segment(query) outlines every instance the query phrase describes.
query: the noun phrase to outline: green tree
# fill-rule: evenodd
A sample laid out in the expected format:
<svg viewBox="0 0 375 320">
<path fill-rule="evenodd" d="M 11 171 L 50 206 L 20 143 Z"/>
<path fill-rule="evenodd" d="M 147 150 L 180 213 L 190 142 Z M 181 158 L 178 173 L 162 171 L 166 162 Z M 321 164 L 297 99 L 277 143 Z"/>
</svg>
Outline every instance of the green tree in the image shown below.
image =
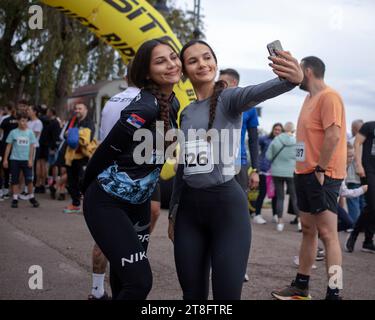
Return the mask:
<svg viewBox="0 0 375 320">
<path fill-rule="evenodd" d="M 120 56 L 114 49 L 101 41 L 85 27 L 80 24 L 77 20 L 69 18 L 57 10 L 42 4 L 35 0 L 0 0 L 0 103 L 11 101 L 17 102 L 21 98 L 27 98 L 33 103 L 44 103 L 57 108 L 59 113 L 61 113 L 66 97 L 71 94 L 72 88 L 86 84 L 93 84 L 100 80 L 119 78 L 123 76 L 125 68 Z M 165 18 L 182 43 L 184 43 L 193 37 L 194 23 L 193 15 L 180 9 L 175 9 L 173 2 L 168 2 L 172 12 Z M 28 8 L 33 4 L 41 5 L 43 9 L 43 30 L 31 30 L 27 24 L 29 17 Z M 149 2 L 153 5 L 157 1 L 151 0 Z"/>
</svg>

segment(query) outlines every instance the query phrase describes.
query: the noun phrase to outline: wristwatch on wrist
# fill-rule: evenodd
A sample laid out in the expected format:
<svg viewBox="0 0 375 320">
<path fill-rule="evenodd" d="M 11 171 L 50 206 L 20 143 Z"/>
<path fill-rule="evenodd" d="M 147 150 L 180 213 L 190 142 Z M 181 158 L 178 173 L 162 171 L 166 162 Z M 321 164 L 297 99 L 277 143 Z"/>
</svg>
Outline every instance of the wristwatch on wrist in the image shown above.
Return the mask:
<svg viewBox="0 0 375 320">
<path fill-rule="evenodd" d="M 324 169 L 318 165 L 315 167 L 315 172 L 325 173 L 326 171 L 326 169 Z"/>
</svg>

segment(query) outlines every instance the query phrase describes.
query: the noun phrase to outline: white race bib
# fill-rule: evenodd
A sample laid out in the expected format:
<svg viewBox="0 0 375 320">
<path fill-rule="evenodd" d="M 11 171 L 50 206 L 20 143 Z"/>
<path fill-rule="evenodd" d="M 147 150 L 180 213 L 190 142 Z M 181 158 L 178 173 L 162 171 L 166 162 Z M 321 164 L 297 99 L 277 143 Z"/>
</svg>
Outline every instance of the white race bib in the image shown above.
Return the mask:
<svg viewBox="0 0 375 320">
<path fill-rule="evenodd" d="M 304 142 L 298 142 L 296 145 L 296 161 L 300 162 L 304 162 L 305 160 L 305 146 Z"/>
<path fill-rule="evenodd" d="M 187 141 L 185 144 L 185 160 L 184 175 L 192 175 L 196 174 L 209 173 L 213 171 L 214 167 L 213 161 L 213 157 L 212 144 L 205 140 L 201 139 L 199 140 Z"/>
<path fill-rule="evenodd" d="M 17 145 L 20 146 L 28 146 L 29 144 L 29 138 L 27 137 L 19 137 L 15 140 L 17 140 Z"/>
</svg>

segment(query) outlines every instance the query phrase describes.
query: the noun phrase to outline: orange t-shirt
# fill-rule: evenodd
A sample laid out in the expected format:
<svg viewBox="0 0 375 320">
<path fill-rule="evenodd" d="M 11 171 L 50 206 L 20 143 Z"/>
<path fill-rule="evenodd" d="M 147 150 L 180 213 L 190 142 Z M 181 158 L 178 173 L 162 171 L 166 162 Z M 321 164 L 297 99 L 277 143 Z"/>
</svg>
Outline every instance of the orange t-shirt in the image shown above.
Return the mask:
<svg viewBox="0 0 375 320">
<path fill-rule="evenodd" d="M 326 129 L 334 124 L 340 128 L 340 139 L 336 148 L 326 169 L 326 175 L 335 179 L 344 179 L 346 175 L 346 164 L 347 154 L 346 145 L 347 141 L 346 132 L 346 122 L 344 105 L 339 93 L 328 87 L 313 97 L 307 96 L 302 107 L 298 120 L 297 131 L 297 151 L 296 174 L 305 174 L 313 172 L 318 163 L 320 156 Z"/>
</svg>

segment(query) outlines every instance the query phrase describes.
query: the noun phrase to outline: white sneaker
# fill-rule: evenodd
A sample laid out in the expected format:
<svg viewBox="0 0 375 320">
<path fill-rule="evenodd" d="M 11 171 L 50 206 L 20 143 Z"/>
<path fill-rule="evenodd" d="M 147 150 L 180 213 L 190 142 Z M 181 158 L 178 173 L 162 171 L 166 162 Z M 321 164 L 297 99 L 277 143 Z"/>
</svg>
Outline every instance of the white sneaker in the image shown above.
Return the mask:
<svg viewBox="0 0 375 320">
<path fill-rule="evenodd" d="M 256 215 L 258 216 L 255 216 L 253 220 L 255 222 L 253 223 L 260 224 L 265 224 L 268 222 L 260 215 Z"/>
<path fill-rule="evenodd" d="M 282 223 L 278 223 L 276 227 L 277 231 L 282 232 L 284 228 L 284 224 Z"/>
<path fill-rule="evenodd" d="M 302 232 L 302 227 L 301 222 L 298 222 L 297 227 L 298 228 L 298 232 Z"/>
<path fill-rule="evenodd" d="M 278 216 L 277 215 L 273 215 L 272 220 L 272 222 L 277 224 L 278 222 Z"/>
<path fill-rule="evenodd" d="M 30 197 L 31 199 L 30 194 L 26 193 L 27 194 L 19 194 L 19 199 L 23 200 L 27 200 L 26 201 L 30 199 Z"/>
<path fill-rule="evenodd" d="M 294 256 L 293 261 L 294 265 L 298 267 L 299 265 L 299 256 Z M 313 263 L 312 269 L 317 269 L 317 266 L 314 264 Z"/>
<path fill-rule="evenodd" d="M 244 277 L 244 282 L 248 282 L 249 281 L 249 277 L 246 273 Z"/>
</svg>

